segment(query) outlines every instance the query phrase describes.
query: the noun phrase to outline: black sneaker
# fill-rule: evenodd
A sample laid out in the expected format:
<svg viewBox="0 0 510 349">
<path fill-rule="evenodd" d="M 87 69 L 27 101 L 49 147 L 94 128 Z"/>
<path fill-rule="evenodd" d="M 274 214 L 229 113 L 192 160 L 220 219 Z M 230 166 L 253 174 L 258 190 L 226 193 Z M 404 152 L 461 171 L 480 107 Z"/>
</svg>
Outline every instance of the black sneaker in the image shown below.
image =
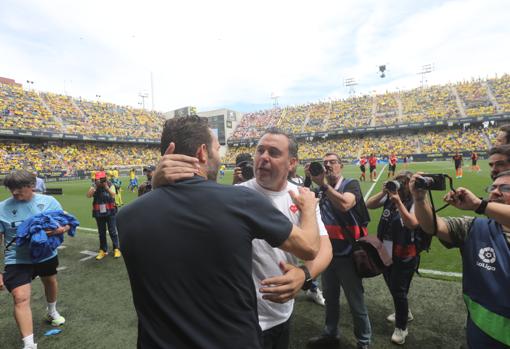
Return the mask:
<svg viewBox="0 0 510 349">
<path fill-rule="evenodd" d="M 337 346 L 340 344 L 340 340 L 339 335 L 335 336 L 323 334 L 322 335 L 314 337 L 311 338 L 308 342 L 308 346 L 313 347 L 311 348 L 326 346 L 330 347 L 331 346 Z"/>
</svg>

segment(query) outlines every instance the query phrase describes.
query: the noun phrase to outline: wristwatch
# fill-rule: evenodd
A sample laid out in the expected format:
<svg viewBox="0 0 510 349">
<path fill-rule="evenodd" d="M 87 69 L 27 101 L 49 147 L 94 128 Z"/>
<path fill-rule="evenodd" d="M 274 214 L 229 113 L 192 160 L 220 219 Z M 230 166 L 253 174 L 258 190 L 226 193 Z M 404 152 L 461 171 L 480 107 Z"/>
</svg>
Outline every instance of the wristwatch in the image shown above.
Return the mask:
<svg viewBox="0 0 510 349">
<path fill-rule="evenodd" d="M 298 267 L 301 269 L 302 269 L 305 274 L 305 280 L 301 289 L 306 291 L 310 289 L 312 285 L 313 279 L 308 269 L 305 265 L 302 265 Z"/>
<path fill-rule="evenodd" d="M 488 200 L 482 199 L 480 204 L 477 209 L 473 210 L 478 214 L 484 214 L 487 206 L 489 202 Z"/>
</svg>

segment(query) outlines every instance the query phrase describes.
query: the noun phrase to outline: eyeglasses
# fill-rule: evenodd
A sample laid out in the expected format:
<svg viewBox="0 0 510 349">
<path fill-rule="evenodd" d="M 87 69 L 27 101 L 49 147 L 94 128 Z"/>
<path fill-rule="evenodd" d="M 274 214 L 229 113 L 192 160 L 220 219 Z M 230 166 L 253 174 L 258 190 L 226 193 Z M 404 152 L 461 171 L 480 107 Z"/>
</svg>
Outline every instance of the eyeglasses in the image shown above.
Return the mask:
<svg viewBox="0 0 510 349">
<path fill-rule="evenodd" d="M 337 161 L 339 160 L 324 160 L 323 163 L 325 166 L 329 164 L 328 163 L 332 165 L 340 163 Z"/>
<path fill-rule="evenodd" d="M 493 185 L 489 186 L 486 188 L 486 192 L 489 193 L 497 189 L 501 192 L 504 193 L 510 193 L 510 184 L 502 184 L 500 185 Z"/>
</svg>

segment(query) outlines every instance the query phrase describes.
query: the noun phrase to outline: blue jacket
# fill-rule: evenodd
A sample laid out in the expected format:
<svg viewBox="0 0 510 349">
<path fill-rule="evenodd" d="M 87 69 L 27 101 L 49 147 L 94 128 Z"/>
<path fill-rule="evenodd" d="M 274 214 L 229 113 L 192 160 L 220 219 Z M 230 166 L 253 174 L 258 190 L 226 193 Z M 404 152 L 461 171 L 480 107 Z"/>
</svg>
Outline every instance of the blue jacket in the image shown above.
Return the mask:
<svg viewBox="0 0 510 349">
<path fill-rule="evenodd" d="M 57 247 L 61 245 L 64 239 L 63 234 L 48 236 L 45 230 L 54 230 L 61 226 L 68 225 L 72 228 L 68 232 L 68 236 L 74 236 L 76 232 L 76 227 L 79 226 L 79 221 L 73 216 L 68 214 L 61 210 L 54 210 L 41 213 L 24 220 L 22 224 L 17 229 L 16 240 L 16 244 L 20 246 L 29 242 L 30 255 L 33 262 L 36 263 L 43 261 L 55 253 Z"/>
</svg>

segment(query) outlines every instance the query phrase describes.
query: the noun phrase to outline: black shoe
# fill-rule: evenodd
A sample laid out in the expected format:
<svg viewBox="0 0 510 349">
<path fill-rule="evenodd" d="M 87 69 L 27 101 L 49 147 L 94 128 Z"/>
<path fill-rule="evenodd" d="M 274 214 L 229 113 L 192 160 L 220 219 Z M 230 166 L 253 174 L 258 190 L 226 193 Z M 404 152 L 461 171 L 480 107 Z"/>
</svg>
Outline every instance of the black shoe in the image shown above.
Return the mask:
<svg viewBox="0 0 510 349">
<path fill-rule="evenodd" d="M 337 346 L 341 343 L 340 342 L 339 336 L 335 336 L 322 334 L 322 335 L 314 337 L 311 338 L 308 342 L 308 346 L 312 347 L 333 346 Z"/>
</svg>

